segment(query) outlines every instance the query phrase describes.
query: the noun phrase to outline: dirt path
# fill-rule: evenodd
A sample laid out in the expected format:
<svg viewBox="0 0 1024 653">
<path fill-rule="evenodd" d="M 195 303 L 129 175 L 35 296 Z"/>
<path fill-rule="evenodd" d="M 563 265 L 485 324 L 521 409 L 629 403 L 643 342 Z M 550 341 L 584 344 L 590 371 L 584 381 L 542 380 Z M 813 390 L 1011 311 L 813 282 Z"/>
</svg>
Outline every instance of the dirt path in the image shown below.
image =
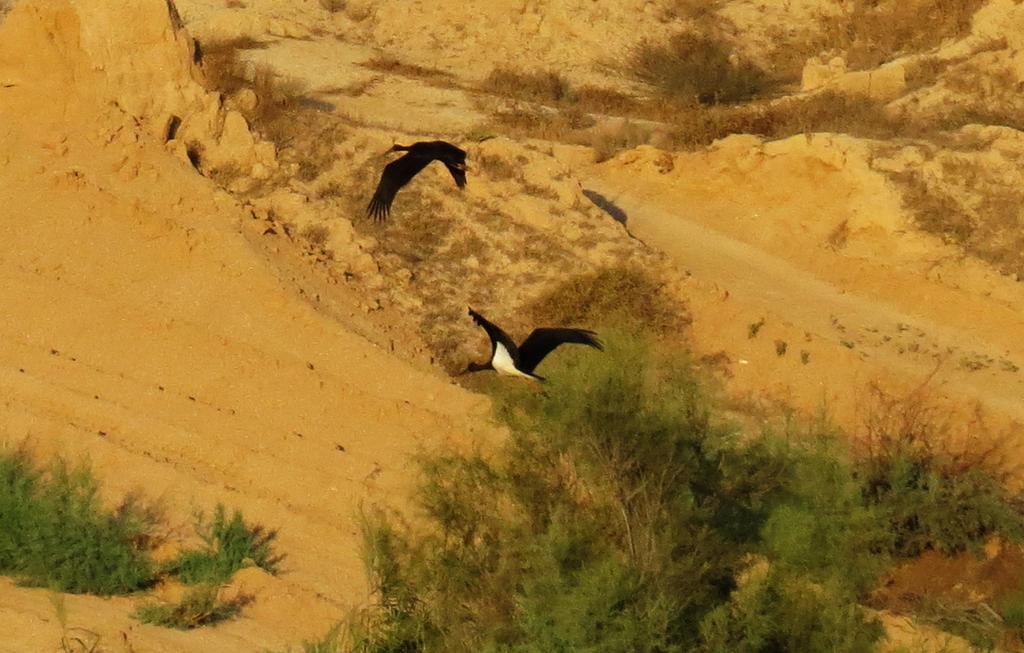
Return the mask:
<svg viewBox="0 0 1024 653">
<path fill-rule="evenodd" d="M 782 322 L 788 332 L 804 332 L 800 340 L 848 352 L 842 364 L 852 366 L 847 376 L 819 368 L 829 364 L 812 359 L 796 378 L 779 357 L 760 358 L 758 374 L 767 377 L 789 377 L 794 389 L 809 376 L 821 375 L 819 383 L 803 389 L 820 397 L 814 385 L 857 382 L 867 379 L 892 377 L 911 383 L 924 380 L 935 372 L 934 382 L 945 394 L 978 402 L 996 414 L 1024 423 L 1024 378 L 1015 368 L 1022 352 L 1008 352 L 1001 342 L 993 342 L 983 336 L 986 319 L 994 313 L 986 311 L 973 314 L 979 328 L 971 331 L 872 294 L 869 289 L 844 287 L 784 259 L 707 226 L 679 207 L 689 205 L 674 197 L 650 190 L 641 180 L 608 174 L 591 177 L 584 185 L 612 201 L 625 215 L 630 232 L 650 245 L 664 251 L 697 280 L 713 283 L 721 290 L 718 300 L 695 312 L 696 335 L 706 349 L 747 349 L 753 341 L 747 326 L 760 320 Z M 1003 361 L 1002 365 L 976 370 L 962 369 L 967 351 L 979 360 Z M 728 324 L 730 314 L 737 319 L 736 310 L 748 317 L 737 329 Z M 827 395 L 841 400 L 843 393 L 835 390 Z M 915 292 L 928 292 L 925 280 Z M 950 305 L 947 309 L 954 312 L 964 308 Z"/>
</svg>

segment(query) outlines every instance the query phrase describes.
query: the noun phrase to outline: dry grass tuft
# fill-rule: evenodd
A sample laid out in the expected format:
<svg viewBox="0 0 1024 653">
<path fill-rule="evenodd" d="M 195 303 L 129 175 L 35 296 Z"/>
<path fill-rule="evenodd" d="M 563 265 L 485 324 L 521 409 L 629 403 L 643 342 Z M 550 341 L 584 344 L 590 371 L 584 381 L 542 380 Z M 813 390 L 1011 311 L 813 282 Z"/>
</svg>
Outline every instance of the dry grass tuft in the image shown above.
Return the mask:
<svg viewBox="0 0 1024 653">
<path fill-rule="evenodd" d="M 313 248 L 324 248 L 330 237 L 330 228 L 326 225 L 322 224 L 308 225 L 300 232 L 300 236 L 304 238 Z"/>
<path fill-rule="evenodd" d="M 570 142 L 582 142 L 578 132 L 593 126 L 595 122 L 589 115 L 574 107 L 555 110 L 545 108 L 533 109 L 519 105 L 510 111 L 504 111 L 493 114 L 493 123 L 488 127 L 511 136 Z"/>
<path fill-rule="evenodd" d="M 521 177 L 520 170 L 507 159 L 501 156 L 486 153 L 481 155 L 477 158 L 477 163 L 480 169 L 487 174 L 490 179 L 497 181 L 502 181 L 510 179 L 517 179 Z"/>
<path fill-rule="evenodd" d="M 932 188 L 926 183 L 922 174 L 916 171 L 908 171 L 892 176 L 901 187 L 904 208 L 912 213 L 919 228 L 940 236 L 948 242 L 966 244 L 974 229 L 974 221 L 953 198 Z"/>
<path fill-rule="evenodd" d="M 751 134 L 770 139 L 777 139 L 805 133 L 827 132 L 844 133 L 860 137 L 885 139 L 898 136 L 905 127 L 887 115 L 881 103 L 866 97 L 845 95 L 833 92 L 824 92 L 816 95 L 790 98 L 775 102 L 729 107 L 697 107 L 681 110 L 677 115 L 671 137 L 675 146 L 687 150 L 698 149 L 730 134 Z"/>
<path fill-rule="evenodd" d="M 977 407 L 973 420 L 958 433 L 953 427 L 954 419 L 936 402 L 927 381 L 904 395 L 897 395 L 874 384 L 868 387 L 861 428 L 852 437 L 854 455 L 868 466 L 895 459 L 902 455 L 926 459 L 937 473 L 953 478 L 960 477 L 974 470 L 983 472 L 1005 483 L 1017 472 L 1013 462 L 1015 458 L 1012 433 L 992 433 L 986 425 L 981 409 Z"/>
<path fill-rule="evenodd" d="M 842 13 L 825 21 L 822 33 L 805 46 L 810 55 L 829 50 L 844 52 L 848 66 L 852 69 L 872 69 L 903 54 L 927 51 L 941 44 L 942 40 L 964 36 L 969 31 L 971 19 L 986 0 L 853 0 Z"/>
<path fill-rule="evenodd" d="M 361 65 L 366 68 L 377 71 L 422 80 L 435 86 L 446 87 L 451 87 L 455 85 L 455 80 L 450 73 L 437 69 L 404 62 L 389 55 L 377 55 Z"/>
<path fill-rule="evenodd" d="M 523 311 L 534 324 L 598 326 L 612 324 L 628 325 L 661 337 L 677 335 L 692 322 L 683 304 L 668 293 L 663 282 L 641 268 L 628 265 L 622 265 L 570 277 L 528 304 Z"/>
<path fill-rule="evenodd" d="M 571 90 L 569 98 L 573 105 L 580 109 L 588 112 L 609 115 L 630 115 L 635 114 L 643 110 L 647 104 L 637 98 L 615 90 L 587 85 Z"/>
<path fill-rule="evenodd" d="M 210 89 L 226 95 L 232 95 L 244 90 L 251 90 L 256 96 L 255 106 L 243 111 L 248 122 L 277 143 L 282 125 L 301 107 L 305 88 L 300 82 L 281 76 L 267 65 L 253 65 L 244 61 L 240 55 L 241 51 L 264 48 L 265 44 L 246 37 L 238 39 L 213 43 L 202 46 L 201 64 Z"/>
<path fill-rule="evenodd" d="M 932 85 L 937 81 L 939 77 L 949 66 L 949 62 L 932 57 L 925 57 L 914 61 L 906 67 L 905 79 L 907 92 Z"/>
<path fill-rule="evenodd" d="M 529 72 L 519 72 L 503 65 L 493 69 L 478 88 L 488 94 L 516 99 L 523 103 L 547 105 L 542 107 L 516 105 L 510 113 L 524 113 L 536 120 L 546 112 L 557 111 L 568 117 L 569 122 L 591 124 L 592 120 L 586 114 L 622 115 L 649 114 L 653 102 L 644 101 L 617 90 L 589 85 L 574 88 L 567 79 L 558 72 L 547 70 L 536 70 Z"/>
<path fill-rule="evenodd" d="M 717 11 L 724 3 L 720 0 L 666 0 L 661 7 L 661 19 L 666 22 L 674 20 L 684 20 L 704 22 L 712 19 Z"/>
<path fill-rule="evenodd" d="M 568 99 L 570 91 L 569 82 L 559 73 L 551 71 L 537 70 L 526 72 L 520 72 L 504 66 L 499 66 L 492 70 L 490 74 L 481 82 L 481 89 L 487 92 L 540 103 L 558 103 Z"/>
<path fill-rule="evenodd" d="M 135 616 L 144 623 L 165 627 L 186 630 L 217 623 L 237 615 L 244 606 L 252 601 L 252 597 L 245 595 L 239 595 L 231 599 L 221 598 L 221 587 L 213 584 L 205 584 L 189 589 L 177 604 L 146 603 L 138 606 Z"/>
<path fill-rule="evenodd" d="M 594 162 L 599 163 L 611 158 L 620 151 L 636 147 L 647 143 L 650 138 L 650 131 L 633 123 L 627 119 L 612 129 L 601 130 L 594 134 L 591 145 L 594 151 Z"/>
<path fill-rule="evenodd" d="M 333 146 L 348 133 L 339 117 L 321 109 L 306 97 L 306 88 L 299 82 L 280 75 L 269 66 L 253 64 L 244 60 L 240 53 L 245 50 L 266 47 L 262 43 L 248 39 L 237 39 L 230 41 L 213 43 L 203 47 L 201 61 L 209 89 L 230 96 L 250 92 L 255 98 L 255 102 L 239 102 L 240 109 L 250 126 L 264 138 L 273 142 L 278 149 L 282 163 L 294 163 L 297 167 L 296 176 L 303 181 L 313 181 L 333 164 L 336 157 Z"/>
<path fill-rule="evenodd" d="M 722 39 L 694 32 L 679 32 L 664 43 L 643 41 L 631 51 L 628 57 L 628 65 L 634 75 L 661 94 L 685 103 L 714 104 L 728 104 L 749 100 L 773 90 L 775 85 L 765 72 L 751 62 L 743 59 Z"/>
<path fill-rule="evenodd" d="M 969 253 L 991 264 L 1005 274 L 1016 275 L 1017 279 L 1024 279 L 1024 212 L 1020 209 L 1024 204 L 1024 191 L 1015 186 L 995 185 L 979 175 L 970 162 L 957 165 L 945 164 L 949 179 L 963 179 L 973 190 L 982 192 L 982 201 L 964 203 L 952 195 L 944 184 L 929 184 L 921 172 L 911 170 L 892 176 L 901 189 L 904 207 L 912 214 L 918 227 L 964 249 Z"/>
</svg>

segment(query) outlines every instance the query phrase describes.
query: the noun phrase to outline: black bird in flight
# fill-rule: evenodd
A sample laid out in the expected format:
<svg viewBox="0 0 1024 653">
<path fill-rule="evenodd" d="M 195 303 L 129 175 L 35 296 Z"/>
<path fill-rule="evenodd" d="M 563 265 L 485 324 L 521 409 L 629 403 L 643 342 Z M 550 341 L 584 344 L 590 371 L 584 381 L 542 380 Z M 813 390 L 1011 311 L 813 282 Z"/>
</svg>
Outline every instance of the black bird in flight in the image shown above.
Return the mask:
<svg viewBox="0 0 1024 653">
<path fill-rule="evenodd" d="M 532 372 L 548 354 L 562 344 L 570 343 L 581 344 L 604 350 L 594 331 L 574 328 L 536 328 L 518 347 L 506 332 L 470 308 L 469 314 L 477 325 L 481 326 L 487 333 L 491 342 L 491 358 L 485 363 L 470 362 L 464 373 L 492 369 L 500 374 L 535 379 L 543 382 L 543 378 Z"/>
<path fill-rule="evenodd" d="M 378 221 L 386 219 L 390 212 L 391 205 L 398 191 L 432 161 L 437 160 L 442 162 L 450 172 L 459 188 L 466 186 L 466 151 L 442 140 L 429 142 L 417 142 L 410 146 L 394 145 L 388 152 L 404 151 L 406 154 L 385 166 L 376 190 L 367 208 L 367 215 Z"/>
</svg>

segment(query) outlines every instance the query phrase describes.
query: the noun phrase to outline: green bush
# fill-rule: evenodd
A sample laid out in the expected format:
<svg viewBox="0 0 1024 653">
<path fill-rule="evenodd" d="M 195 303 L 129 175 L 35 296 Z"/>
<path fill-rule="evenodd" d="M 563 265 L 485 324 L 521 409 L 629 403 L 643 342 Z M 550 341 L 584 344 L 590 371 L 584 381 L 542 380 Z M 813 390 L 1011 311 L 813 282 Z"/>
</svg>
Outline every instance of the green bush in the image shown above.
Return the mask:
<svg viewBox="0 0 1024 653">
<path fill-rule="evenodd" d="M 151 517 L 134 501 L 129 499 L 114 511 L 106 511 L 101 504 L 96 483 L 87 467 L 72 468 L 59 459 L 44 472 L 35 470 L 25 454 L 2 452 L 0 456 L 0 573 L 14 576 L 25 583 L 50 587 L 58 591 L 107 595 L 128 593 L 147 586 L 154 581 L 154 568 L 144 545 L 153 526 Z"/>
<path fill-rule="evenodd" d="M 951 446 L 943 414 L 920 393 L 897 398 L 875 387 L 869 403 L 861 447 L 865 452 L 855 469 L 866 503 L 873 507 L 892 533 L 891 553 L 899 557 L 911 557 L 929 549 L 952 555 L 968 550 L 978 551 L 987 538 L 995 534 L 1018 543 L 1024 535 L 1024 521 L 1019 510 L 1019 499 L 1002 483 L 998 460 L 1006 455 L 1010 443 L 1003 438 L 986 443 L 980 440 L 971 450 L 961 451 Z"/>
<path fill-rule="evenodd" d="M 999 613 L 1001 617 L 1005 628 L 1018 645 L 1024 645 L 1024 588 L 1021 588 L 1002 599 L 999 603 Z"/>
<path fill-rule="evenodd" d="M 889 563 L 887 554 L 891 547 L 891 534 L 872 506 L 865 505 L 861 487 L 854 475 L 852 466 L 829 435 L 818 435 L 804 439 L 799 447 L 777 445 L 776 457 L 786 460 L 782 495 L 767 519 L 762 533 L 766 554 L 780 566 L 801 573 L 816 582 L 841 584 L 854 593 L 865 592 Z"/>
<path fill-rule="evenodd" d="M 701 625 L 713 611 L 727 605 L 749 555 L 762 548 L 761 534 L 777 505 L 789 497 L 784 474 L 794 463 L 777 449 L 761 443 L 742 444 L 733 430 L 718 423 L 690 365 L 658 359 L 645 346 L 608 331 L 604 355 L 560 357 L 549 369 L 545 393 L 520 385 L 495 393 L 496 412 L 513 430 L 507 449 L 490 461 L 481 456 L 441 455 L 425 459 L 420 502 L 430 529 L 414 529 L 378 515 L 366 522 L 366 557 L 380 604 L 356 651 L 680 651 L 701 649 Z M 860 632 L 860 641 L 874 641 L 876 628 L 854 618 L 860 614 L 852 589 L 834 597 L 836 615 L 846 608 L 848 630 Z M 814 581 L 796 564 L 787 574 L 806 584 Z M 842 497 L 857 496 L 844 484 Z"/>
<path fill-rule="evenodd" d="M 875 505 L 880 517 L 887 522 L 894 536 L 892 553 L 901 557 L 910 557 L 930 549 L 947 554 L 955 554 L 969 549 L 977 551 L 989 535 L 998 533 L 1013 541 L 1020 541 L 1023 532 L 1020 514 L 1013 507 L 1008 492 L 999 480 L 981 470 L 973 469 L 954 476 L 939 468 L 929 458 L 900 455 L 866 470 L 864 482 L 865 495 L 868 502 Z"/>
<path fill-rule="evenodd" d="M 973 544 L 989 533 L 1014 534 L 1020 519 L 996 480 L 978 470 L 958 478 L 949 466 L 947 489 L 925 503 L 920 482 L 904 482 L 898 458 L 876 457 L 858 461 L 843 454 L 833 433 L 821 426 L 785 437 L 746 437 L 720 419 L 690 363 L 667 357 L 634 338 L 604 329 L 605 352 L 576 351 L 551 359 L 544 388 L 498 380 L 491 384 L 495 415 L 511 429 L 506 446 L 491 456 L 443 453 L 423 458 L 417 527 L 378 512 L 366 517 L 364 554 L 378 605 L 352 622 L 353 650 L 369 653 L 432 651 L 692 651 L 697 652 L 870 651 L 882 630 L 859 606 L 893 558 L 910 555 L 910 533 L 920 545 L 956 551 L 955 536 Z M 909 514 L 918 515 L 916 531 L 902 525 Z M 939 526 L 943 507 L 950 524 Z"/>
<path fill-rule="evenodd" d="M 169 569 L 184 583 L 189 584 L 228 582 L 235 571 L 247 565 L 257 566 L 271 573 L 275 573 L 280 558 L 273 553 L 272 545 L 277 533 L 273 531 L 267 531 L 260 526 L 250 526 L 245 523 L 240 512 L 236 510 L 229 519 L 223 505 L 217 504 L 211 520 L 207 523 L 200 514 L 197 520 L 197 530 L 205 545 L 203 549 L 183 551 Z"/>
<path fill-rule="evenodd" d="M 707 616 L 701 625 L 704 644 L 702 651 L 708 653 L 763 653 L 793 651 L 828 651 L 834 653 L 871 652 L 882 633 L 881 625 L 867 618 L 857 604 L 856 599 L 842 583 L 816 584 L 807 578 L 787 571 L 774 570 L 765 565 L 751 570 L 742 586 L 734 592 L 729 603 L 718 607 Z"/>
</svg>

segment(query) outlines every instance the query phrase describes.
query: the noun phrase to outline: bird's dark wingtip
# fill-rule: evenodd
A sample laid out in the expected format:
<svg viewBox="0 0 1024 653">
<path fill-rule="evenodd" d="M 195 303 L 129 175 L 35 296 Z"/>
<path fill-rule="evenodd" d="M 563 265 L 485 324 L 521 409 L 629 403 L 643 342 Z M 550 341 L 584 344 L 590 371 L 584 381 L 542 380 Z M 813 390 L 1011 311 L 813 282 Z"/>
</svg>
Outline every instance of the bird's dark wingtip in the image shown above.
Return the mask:
<svg viewBox="0 0 1024 653">
<path fill-rule="evenodd" d="M 367 209 L 366 215 L 374 221 L 377 222 L 383 222 L 388 216 L 389 212 L 387 208 L 376 202 L 371 202 Z"/>
</svg>

